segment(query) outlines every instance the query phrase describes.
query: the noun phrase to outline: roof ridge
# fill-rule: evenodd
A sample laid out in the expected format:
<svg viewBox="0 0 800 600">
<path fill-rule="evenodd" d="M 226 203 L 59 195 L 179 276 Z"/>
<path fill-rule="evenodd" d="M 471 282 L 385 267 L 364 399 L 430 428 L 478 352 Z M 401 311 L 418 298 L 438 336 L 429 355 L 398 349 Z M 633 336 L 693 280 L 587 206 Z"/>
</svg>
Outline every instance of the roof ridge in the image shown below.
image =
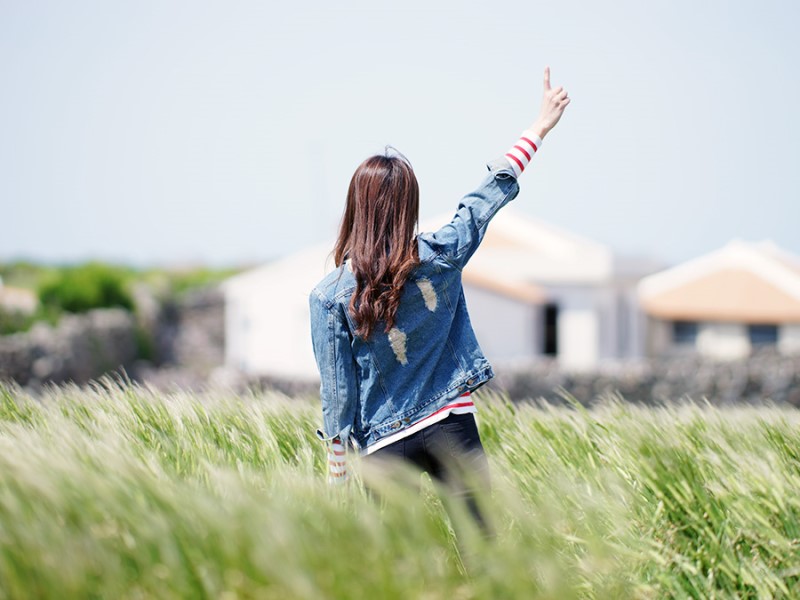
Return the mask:
<svg viewBox="0 0 800 600">
<path fill-rule="evenodd" d="M 643 278 L 638 285 L 639 295 L 643 298 L 653 297 L 692 283 L 719 271 L 736 269 L 748 271 L 800 301 L 800 268 L 789 265 L 782 257 L 776 255 L 774 251 L 784 252 L 775 244 L 774 250 L 766 251 L 756 243 L 735 239 L 730 241 L 722 247 L 707 253 Z"/>
</svg>

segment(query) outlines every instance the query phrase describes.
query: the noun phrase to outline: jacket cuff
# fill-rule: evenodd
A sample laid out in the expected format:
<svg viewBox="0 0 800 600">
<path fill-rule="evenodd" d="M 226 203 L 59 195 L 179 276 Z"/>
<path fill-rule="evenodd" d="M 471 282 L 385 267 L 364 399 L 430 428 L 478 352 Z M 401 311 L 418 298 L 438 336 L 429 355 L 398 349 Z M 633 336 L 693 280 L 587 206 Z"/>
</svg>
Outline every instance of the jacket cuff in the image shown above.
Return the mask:
<svg viewBox="0 0 800 600">
<path fill-rule="evenodd" d="M 325 433 L 322 429 L 317 429 L 316 432 L 317 437 L 322 441 L 327 442 L 334 440 L 334 439 L 339 436 L 330 436 Z"/>
<path fill-rule="evenodd" d="M 491 174 L 495 176 L 501 174 L 505 176 L 517 177 L 517 175 L 509 161 L 505 156 L 490 160 L 486 165 Z"/>
<path fill-rule="evenodd" d="M 316 429 L 316 435 L 319 440 L 327 444 L 336 443 L 340 443 L 344 445 L 350 444 L 355 449 L 360 449 L 360 445 L 357 441 L 352 433 L 352 426 L 347 426 L 341 431 L 333 435 L 329 435 L 321 428 Z"/>
</svg>

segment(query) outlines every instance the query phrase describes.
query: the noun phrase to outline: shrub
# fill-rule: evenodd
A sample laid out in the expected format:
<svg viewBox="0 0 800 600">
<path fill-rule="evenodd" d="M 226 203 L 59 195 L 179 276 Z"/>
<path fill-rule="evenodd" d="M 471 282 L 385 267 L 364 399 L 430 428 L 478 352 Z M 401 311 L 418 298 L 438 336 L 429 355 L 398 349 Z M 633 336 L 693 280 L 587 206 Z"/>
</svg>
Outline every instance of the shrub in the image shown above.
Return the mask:
<svg viewBox="0 0 800 600">
<path fill-rule="evenodd" d="M 34 319 L 33 315 L 18 311 L 10 310 L 0 307 L 0 335 L 10 334 L 29 329 Z"/>
<path fill-rule="evenodd" d="M 169 277 L 172 291 L 176 296 L 180 296 L 188 291 L 215 284 L 231 276 L 241 272 L 241 268 L 226 268 L 218 269 L 201 267 L 185 270 L 176 270 L 169 273 Z"/>
<path fill-rule="evenodd" d="M 56 324 L 60 316 L 61 312 L 57 307 L 39 305 L 34 313 L 27 313 L 19 311 L 5 309 L 0 306 L 0 335 L 6 335 L 28 331 L 34 323 L 41 321 L 48 323 L 52 325 Z"/>
<path fill-rule="evenodd" d="M 133 310 L 132 297 L 127 287 L 127 271 L 97 262 L 91 262 L 82 265 L 63 268 L 53 277 L 44 282 L 39 288 L 39 297 L 42 305 L 76 313 L 87 311 L 94 308 L 117 307 Z"/>
<path fill-rule="evenodd" d="M 39 264 L 26 260 L 17 260 L 0 264 L 0 277 L 5 285 L 9 286 L 36 289 L 43 281 L 57 273 L 58 268 L 49 265 Z"/>
</svg>

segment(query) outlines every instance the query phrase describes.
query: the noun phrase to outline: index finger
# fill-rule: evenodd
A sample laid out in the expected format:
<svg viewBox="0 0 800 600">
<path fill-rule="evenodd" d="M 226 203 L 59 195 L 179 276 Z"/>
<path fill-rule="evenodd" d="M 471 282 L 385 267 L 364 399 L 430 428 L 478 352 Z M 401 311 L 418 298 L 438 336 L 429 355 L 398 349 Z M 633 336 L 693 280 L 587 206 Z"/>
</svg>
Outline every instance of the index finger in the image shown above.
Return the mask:
<svg viewBox="0 0 800 600">
<path fill-rule="evenodd" d="M 547 90 L 551 89 L 550 80 L 550 70 L 549 66 L 546 66 L 544 72 L 544 86 L 545 90 Z"/>
</svg>

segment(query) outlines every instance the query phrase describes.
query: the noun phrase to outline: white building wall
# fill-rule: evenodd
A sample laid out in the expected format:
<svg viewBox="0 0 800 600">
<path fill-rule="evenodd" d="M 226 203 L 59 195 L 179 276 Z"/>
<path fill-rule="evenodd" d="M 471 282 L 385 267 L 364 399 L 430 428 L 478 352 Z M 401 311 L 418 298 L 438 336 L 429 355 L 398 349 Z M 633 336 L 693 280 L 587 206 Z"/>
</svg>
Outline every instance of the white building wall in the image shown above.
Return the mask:
<svg viewBox="0 0 800 600">
<path fill-rule="evenodd" d="M 647 319 L 645 313 L 641 310 L 635 285 L 630 285 L 619 290 L 617 300 L 619 308 L 620 320 L 617 327 L 618 337 L 618 352 L 617 357 L 623 359 L 638 359 L 644 357 L 646 353 L 646 341 Z"/>
<path fill-rule="evenodd" d="M 720 322 L 698 322 L 698 335 L 694 346 L 677 346 L 672 339 L 672 322 L 653 318 L 647 318 L 645 326 L 647 332 L 646 341 L 646 353 L 650 356 L 658 356 L 680 352 L 693 351 L 706 357 L 727 360 L 734 360 L 748 356 L 753 350 L 749 337 L 748 325 L 744 323 Z M 778 335 L 777 350 L 784 354 L 800 354 L 800 324 L 785 324 L 778 327 Z"/>
<path fill-rule="evenodd" d="M 558 361 L 560 366 L 566 370 L 575 371 L 591 370 L 596 367 L 599 357 L 599 345 L 600 327 L 597 313 L 591 308 L 573 308 L 562 309 L 559 314 L 558 345 Z"/>
<path fill-rule="evenodd" d="M 236 300 L 229 294 L 225 297 L 224 310 L 225 330 L 224 361 L 226 365 L 240 369 L 244 369 L 245 358 L 243 355 L 243 331 L 238 325 L 244 319 L 241 308 Z"/>
<path fill-rule="evenodd" d="M 786 354 L 800 354 L 800 324 L 794 323 L 792 324 L 785 324 L 779 327 L 778 336 L 778 348 L 781 353 Z"/>
<path fill-rule="evenodd" d="M 530 359 L 541 354 L 542 325 L 539 316 L 539 309 L 536 305 L 509 298 L 476 286 L 465 285 L 464 289 L 471 323 L 482 350 L 490 362 L 509 362 Z"/>
<path fill-rule="evenodd" d="M 558 306 L 557 341 L 558 348 L 557 357 L 559 366 L 567 370 L 581 371 L 595 368 L 601 356 L 601 316 L 603 309 L 602 295 L 594 287 L 578 286 L 546 287 L 546 291 L 552 302 Z"/>
<path fill-rule="evenodd" d="M 227 365 L 253 375 L 264 375 L 282 378 L 313 379 L 318 376 L 310 335 L 309 292 L 333 264 L 328 260 L 329 246 L 323 244 L 308 249 L 290 257 L 233 277 L 224 283 L 226 332 L 225 356 Z"/>
<path fill-rule="evenodd" d="M 751 350 L 747 325 L 739 323 L 711 322 L 704 322 L 699 324 L 696 347 L 700 354 L 713 358 L 728 360 L 736 359 L 748 356 Z"/>
<path fill-rule="evenodd" d="M 620 316 L 616 292 L 613 287 L 608 286 L 597 289 L 594 293 L 594 306 L 598 321 L 598 360 L 613 359 L 618 357 L 620 340 Z"/>
<path fill-rule="evenodd" d="M 645 329 L 644 316 L 640 309 L 635 287 L 608 283 L 588 288 L 575 288 L 570 291 L 561 291 L 561 299 L 568 308 L 591 311 L 595 316 L 596 322 L 588 326 L 587 335 L 593 335 L 590 331 L 596 331 L 597 348 L 594 362 L 636 358 L 641 358 L 644 354 L 644 333 Z M 582 359 L 577 362 L 584 363 L 587 359 Z"/>
<path fill-rule="evenodd" d="M 645 351 L 645 317 L 639 308 L 635 287 L 620 289 L 605 286 L 552 286 L 545 288 L 549 301 L 558 306 L 558 362 L 563 368 L 571 370 L 589 370 L 597 367 L 599 362 L 605 359 L 641 358 Z M 490 360 L 523 360 L 543 356 L 543 321 L 542 308 L 511 299 L 477 287 L 465 286 L 465 293 L 472 323 L 481 346 Z"/>
<path fill-rule="evenodd" d="M 231 332 L 226 341 L 226 363 L 249 373 L 286 378 L 308 378 L 317 376 L 311 341 L 310 323 L 307 294 L 299 293 L 281 294 L 262 286 L 254 286 L 227 296 L 226 303 L 226 333 Z"/>
</svg>

